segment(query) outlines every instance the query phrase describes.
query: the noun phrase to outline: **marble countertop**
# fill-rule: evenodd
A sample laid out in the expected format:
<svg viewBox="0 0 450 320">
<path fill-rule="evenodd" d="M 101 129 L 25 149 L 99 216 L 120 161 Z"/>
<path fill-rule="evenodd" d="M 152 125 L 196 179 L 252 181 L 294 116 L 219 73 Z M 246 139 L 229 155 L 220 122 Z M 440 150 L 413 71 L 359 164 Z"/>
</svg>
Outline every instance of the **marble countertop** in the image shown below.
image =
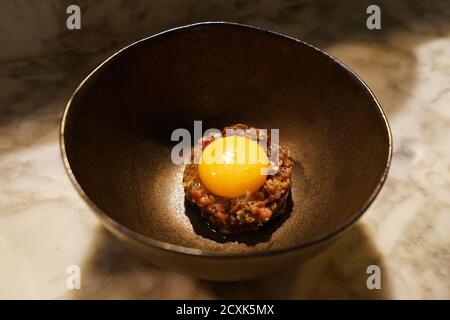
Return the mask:
<svg viewBox="0 0 450 320">
<path fill-rule="evenodd" d="M 413 7 L 405 1 L 398 1 L 394 7 L 382 1 L 382 30 L 370 31 L 364 27 L 365 11 L 355 4 L 337 7 L 330 1 L 319 1 L 322 5 L 315 5 L 308 1 L 281 1 L 276 7 L 267 1 L 256 1 L 253 7 L 235 0 L 204 7 L 194 0 L 172 15 L 176 1 L 171 0 L 140 18 L 132 14 L 144 10 L 141 4 L 121 10 L 131 20 L 136 19 L 132 29 L 110 28 L 111 20 L 99 19 L 99 9 L 88 7 L 88 12 L 96 12 L 96 18 L 86 17 L 81 33 L 70 33 L 53 24 L 43 31 L 49 39 L 29 44 L 21 43 L 20 49 L 13 49 L 21 40 L 34 39 L 35 30 L 23 29 L 24 36 L 15 39 L 0 27 L 0 39 L 9 45 L 0 57 L 0 298 L 113 299 L 283 298 L 304 299 L 319 298 L 450 299 L 450 26 L 450 6 L 443 3 L 427 8 Z M 333 54 L 362 76 L 379 100 L 386 113 L 393 132 L 394 150 L 392 165 L 387 181 L 380 195 L 355 227 L 323 253 L 306 263 L 291 266 L 268 280 L 221 284 L 197 280 L 143 263 L 104 230 L 70 183 L 60 159 L 58 135 L 60 116 L 74 88 L 90 70 L 116 49 L 134 40 L 171 26 L 202 20 L 229 20 L 260 26 L 306 40 Z M 80 265 L 82 272 L 82 289 L 70 291 L 66 285 L 68 265 Z M 381 266 L 382 290 L 368 290 L 366 267 L 372 264 Z M 0 17 L 8 12 L 38 21 L 45 19 L 45 9 L 36 17 L 16 2 L 0 12 Z M 54 18 L 66 13 L 56 6 Z M 119 21 L 123 26 L 132 25 L 125 18 Z"/>
</svg>

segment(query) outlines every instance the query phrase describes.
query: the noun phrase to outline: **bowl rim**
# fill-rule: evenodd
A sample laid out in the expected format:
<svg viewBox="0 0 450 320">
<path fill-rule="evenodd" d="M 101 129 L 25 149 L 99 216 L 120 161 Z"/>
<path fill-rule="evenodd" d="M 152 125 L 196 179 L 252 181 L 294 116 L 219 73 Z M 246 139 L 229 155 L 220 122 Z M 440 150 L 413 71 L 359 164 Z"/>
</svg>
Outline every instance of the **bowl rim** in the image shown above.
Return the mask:
<svg viewBox="0 0 450 320">
<path fill-rule="evenodd" d="M 391 163 L 393 146 L 391 129 L 385 114 L 376 97 L 362 78 L 342 62 L 332 55 L 314 46 L 296 38 L 262 28 L 239 23 L 222 21 L 206 21 L 184 25 L 169 29 L 141 39 L 130 44 L 115 52 L 96 67 L 81 81 L 72 94 L 67 103 L 61 119 L 59 134 L 61 156 L 69 179 L 81 197 L 105 225 L 108 229 L 116 231 L 133 240 L 157 249 L 193 256 L 213 258 L 246 258 L 263 257 L 288 253 L 311 248 L 327 242 L 335 238 L 354 224 L 370 206 L 380 191 L 386 180 Z M 300 244 L 283 248 L 249 251 L 251 252 L 232 252 L 210 251 L 168 243 L 151 238 L 131 229 L 113 219 L 97 206 L 84 191 L 73 173 L 67 155 L 65 143 L 65 132 L 67 117 L 74 98 L 88 80 L 105 65 L 123 52 L 132 47 L 153 38 L 160 37 L 166 34 L 193 28 L 210 26 L 229 26 L 266 33 L 306 46 L 331 59 L 346 71 L 354 78 L 363 85 L 372 98 L 385 125 L 388 136 L 388 153 L 384 170 L 376 186 L 369 197 L 360 208 L 353 213 L 345 222 L 330 232 L 321 236 Z"/>
</svg>

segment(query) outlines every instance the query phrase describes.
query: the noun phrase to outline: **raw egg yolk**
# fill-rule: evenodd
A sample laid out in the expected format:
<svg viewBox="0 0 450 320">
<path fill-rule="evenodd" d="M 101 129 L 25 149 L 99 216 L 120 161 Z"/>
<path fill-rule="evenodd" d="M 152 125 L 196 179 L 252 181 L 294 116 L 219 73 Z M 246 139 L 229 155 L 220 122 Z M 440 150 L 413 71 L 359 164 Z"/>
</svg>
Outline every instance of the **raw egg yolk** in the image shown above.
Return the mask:
<svg viewBox="0 0 450 320">
<path fill-rule="evenodd" d="M 235 198 L 246 195 L 248 192 L 252 193 L 258 191 L 265 181 L 270 162 L 264 149 L 256 142 L 248 138 L 241 136 L 230 136 L 219 138 L 210 143 L 202 152 L 198 166 L 200 179 L 207 189 L 217 195 L 228 198 Z"/>
</svg>

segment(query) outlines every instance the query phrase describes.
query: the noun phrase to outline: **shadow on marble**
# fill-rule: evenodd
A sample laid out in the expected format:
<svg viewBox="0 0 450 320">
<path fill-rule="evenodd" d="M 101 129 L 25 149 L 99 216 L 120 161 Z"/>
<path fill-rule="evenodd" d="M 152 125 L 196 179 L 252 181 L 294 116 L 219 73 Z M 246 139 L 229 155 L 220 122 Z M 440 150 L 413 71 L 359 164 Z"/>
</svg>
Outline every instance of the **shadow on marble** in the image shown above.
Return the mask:
<svg viewBox="0 0 450 320">
<path fill-rule="evenodd" d="M 74 290 L 64 298 L 71 299 L 196 299 L 200 298 L 239 299 L 389 299 L 389 280 L 383 272 L 383 261 L 361 225 L 357 224 L 327 250 L 304 264 L 294 264 L 267 278 L 249 281 L 224 283 L 198 280 L 161 269 L 143 261 L 107 232 L 103 227 L 99 227 L 92 248 L 81 267 L 82 273 L 82 290 Z M 373 264 L 378 265 L 382 271 L 382 290 L 368 290 L 366 286 L 367 276 L 366 267 Z"/>
<path fill-rule="evenodd" d="M 386 34 L 409 29 L 420 30 L 429 27 L 442 30 L 448 25 L 450 9 L 447 1 L 443 0 L 417 2 L 405 0 L 390 1 L 386 0 L 375 1 L 382 11 L 382 31 L 369 32 L 365 27 L 367 6 L 375 3 L 371 0 L 353 0 L 337 2 L 332 0 L 264 0 L 248 1 L 236 0 L 208 2 L 195 0 L 174 0 L 168 1 L 146 0 L 138 0 L 131 2 L 116 0 L 110 0 L 107 4 L 85 0 L 77 0 L 82 12 L 82 29 L 75 31 L 68 30 L 63 23 L 67 19 L 66 9 L 68 5 L 73 4 L 71 0 L 51 1 L 33 1 L 33 6 L 28 5 L 30 0 L 13 0 L 0 4 L 0 18 L 6 27 L 0 33 L 0 41 L 6 44 L 0 56 L 0 61 L 51 52 L 74 51 L 94 52 L 117 45 L 123 45 L 171 27 L 202 21 L 220 20 L 251 24 L 294 35 L 319 45 L 328 45 L 335 42 L 383 39 Z M 14 30 L 21 35 L 12 38 L 10 30 Z"/>
<path fill-rule="evenodd" d="M 325 251 L 312 259 L 302 264 L 294 264 L 265 279 L 256 280 L 233 283 L 224 283 L 205 281 L 201 281 L 201 285 L 207 287 L 218 299 L 389 299 L 389 280 L 383 271 L 384 265 L 381 255 L 376 249 L 371 240 L 366 234 L 362 225 L 358 223 L 340 239 Z M 376 265 L 380 267 L 382 276 L 381 290 L 368 290 L 366 282 L 369 275 L 366 271 L 369 265 Z"/>
<path fill-rule="evenodd" d="M 143 261 L 114 237 L 103 227 L 99 226 L 95 231 L 96 235 L 82 265 L 80 265 L 82 277 L 82 289 L 70 291 L 66 299 L 155 299 L 159 298 L 161 283 L 163 279 L 160 269 Z"/>
</svg>

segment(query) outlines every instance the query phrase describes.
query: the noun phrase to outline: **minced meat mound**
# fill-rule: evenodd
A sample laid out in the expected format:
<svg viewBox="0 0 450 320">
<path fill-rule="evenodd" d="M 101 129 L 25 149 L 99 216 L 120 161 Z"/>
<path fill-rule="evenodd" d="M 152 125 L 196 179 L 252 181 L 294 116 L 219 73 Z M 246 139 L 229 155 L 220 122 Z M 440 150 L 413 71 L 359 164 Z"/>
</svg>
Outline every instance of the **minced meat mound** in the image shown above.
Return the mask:
<svg viewBox="0 0 450 320">
<path fill-rule="evenodd" d="M 244 231 L 255 230 L 270 220 L 284 211 L 286 202 L 290 191 L 291 183 L 292 161 L 288 155 L 288 151 L 284 146 L 279 146 L 279 160 L 277 173 L 273 175 L 268 175 L 264 184 L 257 192 L 239 198 L 231 199 L 218 196 L 210 192 L 201 182 L 198 171 L 198 165 L 193 163 L 186 165 L 183 176 L 183 184 L 186 198 L 192 203 L 199 208 L 202 215 L 205 218 L 222 233 L 238 233 Z M 256 131 L 256 135 L 261 139 L 261 135 L 257 128 L 250 127 L 243 124 L 239 124 L 224 128 L 223 132 L 224 136 L 227 129 L 252 129 Z M 199 146 L 203 149 L 216 138 L 213 134 L 209 136 L 201 139 Z M 270 136 L 265 137 L 268 141 L 267 155 L 270 157 Z M 191 161 L 194 159 L 194 149 L 192 149 Z"/>
</svg>

